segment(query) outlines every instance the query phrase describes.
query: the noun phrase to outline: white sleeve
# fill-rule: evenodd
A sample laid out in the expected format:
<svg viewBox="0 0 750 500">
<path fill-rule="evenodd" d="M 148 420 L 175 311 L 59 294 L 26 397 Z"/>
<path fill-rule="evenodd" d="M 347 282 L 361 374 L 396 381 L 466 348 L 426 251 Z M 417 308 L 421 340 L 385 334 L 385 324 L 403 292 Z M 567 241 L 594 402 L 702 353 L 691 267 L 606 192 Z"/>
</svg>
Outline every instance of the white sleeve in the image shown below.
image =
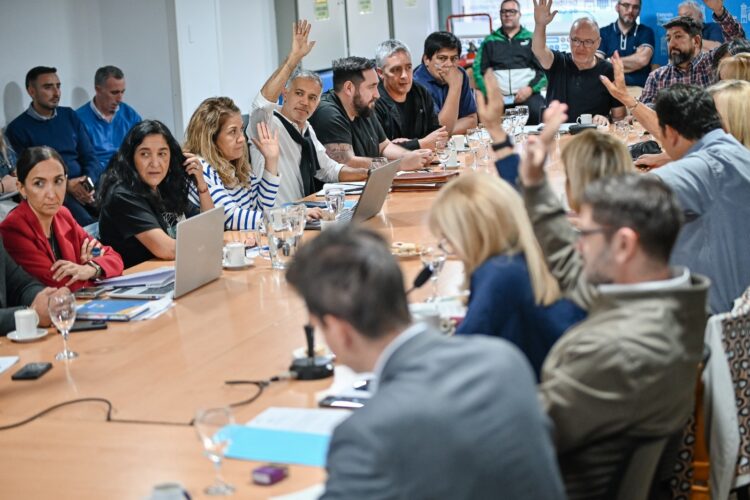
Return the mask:
<svg viewBox="0 0 750 500">
<path fill-rule="evenodd" d="M 338 182 L 339 178 L 339 174 L 344 165 L 335 161 L 327 155 L 325 147 L 318 139 L 311 125 L 309 125 L 310 137 L 311 137 L 315 146 L 318 162 L 321 170 L 316 174 L 316 178 L 321 181 L 326 182 Z"/>
<path fill-rule="evenodd" d="M 261 122 L 269 123 L 273 115 L 273 111 L 279 108 L 277 103 L 269 101 L 259 91 L 252 103 L 250 113 L 248 125 L 246 133 L 249 138 L 257 138 L 257 124 Z"/>
</svg>

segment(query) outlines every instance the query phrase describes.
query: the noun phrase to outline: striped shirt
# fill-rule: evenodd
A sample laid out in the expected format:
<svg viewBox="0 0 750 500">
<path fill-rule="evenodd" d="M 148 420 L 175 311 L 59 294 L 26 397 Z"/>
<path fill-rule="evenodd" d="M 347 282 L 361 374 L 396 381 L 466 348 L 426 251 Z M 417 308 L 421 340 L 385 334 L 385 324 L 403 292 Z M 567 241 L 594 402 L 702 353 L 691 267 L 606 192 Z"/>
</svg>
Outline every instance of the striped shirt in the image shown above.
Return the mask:
<svg viewBox="0 0 750 500">
<path fill-rule="evenodd" d="M 273 208 L 280 183 L 280 177 L 272 174 L 264 169 L 261 179 L 251 173 L 251 181 L 250 188 L 239 186 L 232 188 L 226 188 L 222 182 L 216 170 L 202 158 L 203 175 L 215 206 L 224 206 L 225 220 L 225 230 L 242 230 L 255 229 L 262 220 L 263 210 Z M 201 206 L 196 186 L 191 183 L 190 187 L 189 198 L 192 203 Z"/>
<path fill-rule="evenodd" d="M 645 83 L 640 98 L 642 104 L 653 105 L 658 91 L 677 83 L 681 83 L 707 87 L 715 82 L 717 78 L 713 69 L 713 59 L 716 48 L 710 51 L 701 53 L 690 61 L 685 71 L 671 64 L 658 68 L 651 73 Z M 714 19 L 719 23 L 727 41 L 738 38 L 745 38 L 744 30 L 734 17 L 725 9 L 720 16 L 713 15 Z"/>
</svg>

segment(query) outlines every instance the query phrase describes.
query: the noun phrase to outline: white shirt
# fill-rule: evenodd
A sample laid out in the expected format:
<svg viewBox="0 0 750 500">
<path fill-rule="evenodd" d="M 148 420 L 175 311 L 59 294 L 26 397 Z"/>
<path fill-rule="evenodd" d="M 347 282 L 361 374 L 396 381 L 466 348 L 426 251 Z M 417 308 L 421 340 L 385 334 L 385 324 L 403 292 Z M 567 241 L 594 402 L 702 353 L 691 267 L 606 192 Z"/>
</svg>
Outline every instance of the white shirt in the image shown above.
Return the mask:
<svg viewBox="0 0 750 500">
<path fill-rule="evenodd" d="M 278 170 L 281 181 L 276 198 L 275 206 L 280 206 L 287 203 L 296 201 L 304 197 L 303 182 L 300 170 L 301 152 L 301 146 L 292 139 L 279 118 L 273 112 L 280 109 L 279 105 L 269 101 L 259 92 L 253 102 L 246 132 L 248 136 L 257 140 L 257 123 L 264 122 L 270 125 L 271 130 L 277 130 L 279 135 L 280 155 L 278 165 Z M 325 148 L 317 138 L 313 129 L 307 120 L 302 130 L 294 123 L 288 120 L 303 136 L 308 128 L 315 147 L 320 168 L 315 177 L 324 182 L 337 182 L 340 171 L 343 165 L 330 158 L 326 153 Z M 252 166 L 256 176 L 261 177 L 264 169 L 265 159 L 257 148 L 251 143 L 250 153 Z"/>
</svg>

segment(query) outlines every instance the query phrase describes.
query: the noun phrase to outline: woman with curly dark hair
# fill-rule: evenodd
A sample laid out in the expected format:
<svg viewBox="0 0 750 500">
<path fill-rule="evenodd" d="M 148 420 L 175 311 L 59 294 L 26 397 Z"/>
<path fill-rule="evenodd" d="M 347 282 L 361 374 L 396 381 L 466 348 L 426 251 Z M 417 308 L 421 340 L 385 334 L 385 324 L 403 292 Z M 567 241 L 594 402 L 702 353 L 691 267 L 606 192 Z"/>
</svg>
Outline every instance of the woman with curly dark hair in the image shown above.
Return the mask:
<svg viewBox="0 0 750 500">
<path fill-rule="evenodd" d="M 122 255 L 126 268 L 153 258 L 171 260 L 175 259 L 175 247 L 176 226 L 179 221 L 214 207 L 203 176 L 199 158 L 185 155 L 167 127 L 157 120 L 145 120 L 132 128 L 108 166 L 101 180 L 99 198 L 101 206 L 99 229 L 102 242 L 111 246 Z M 200 208 L 190 203 L 188 199 L 189 186 L 191 182 L 195 184 L 200 200 Z"/>
</svg>

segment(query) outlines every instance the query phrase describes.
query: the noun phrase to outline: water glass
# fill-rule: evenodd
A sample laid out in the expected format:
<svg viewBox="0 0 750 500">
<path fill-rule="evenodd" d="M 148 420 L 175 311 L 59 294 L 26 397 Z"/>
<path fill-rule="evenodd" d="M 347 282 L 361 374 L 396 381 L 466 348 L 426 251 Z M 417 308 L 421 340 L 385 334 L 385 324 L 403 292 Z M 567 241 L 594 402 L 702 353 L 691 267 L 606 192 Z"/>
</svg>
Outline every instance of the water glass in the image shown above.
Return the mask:
<svg viewBox="0 0 750 500">
<path fill-rule="evenodd" d="M 439 274 L 443 267 L 447 256 L 445 252 L 438 245 L 426 247 L 421 253 L 420 256 L 422 263 L 433 271 L 430 280 L 432 283 L 432 295 L 427 300 L 427 302 L 435 302 L 438 298 L 438 282 Z"/>
<path fill-rule="evenodd" d="M 205 454 L 214 465 L 216 473 L 215 482 L 203 491 L 209 495 L 230 495 L 236 490 L 233 486 L 225 482 L 221 475 L 221 467 L 225 452 L 231 441 L 226 427 L 235 423 L 230 408 L 222 407 L 200 410 L 196 414 L 194 424 L 197 434 L 203 445 Z"/>
<path fill-rule="evenodd" d="M 304 204 L 276 208 L 266 211 L 264 220 L 272 268 L 282 270 L 287 268 L 293 259 L 303 235 L 305 223 L 305 215 Z"/>
<path fill-rule="evenodd" d="M 449 159 L 450 155 L 450 150 L 448 141 L 440 140 L 436 142 L 436 154 L 441 164 L 445 165 Z"/>
<path fill-rule="evenodd" d="M 614 123 L 614 130 L 616 137 L 617 137 L 624 142 L 627 143 L 630 131 L 630 125 L 625 120 L 621 120 Z"/>
<path fill-rule="evenodd" d="M 53 323 L 62 334 L 64 349 L 55 356 L 55 360 L 69 360 L 79 357 L 78 353 L 68 350 L 68 338 L 70 330 L 75 321 L 76 315 L 76 303 L 74 295 L 68 291 L 58 292 L 51 296 L 48 301 L 48 308 L 50 317 Z"/>
<path fill-rule="evenodd" d="M 345 192 L 343 188 L 337 187 L 330 187 L 325 192 L 325 201 L 327 210 L 333 214 L 334 218 L 340 214 L 344 207 L 345 199 Z"/>
</svg>

